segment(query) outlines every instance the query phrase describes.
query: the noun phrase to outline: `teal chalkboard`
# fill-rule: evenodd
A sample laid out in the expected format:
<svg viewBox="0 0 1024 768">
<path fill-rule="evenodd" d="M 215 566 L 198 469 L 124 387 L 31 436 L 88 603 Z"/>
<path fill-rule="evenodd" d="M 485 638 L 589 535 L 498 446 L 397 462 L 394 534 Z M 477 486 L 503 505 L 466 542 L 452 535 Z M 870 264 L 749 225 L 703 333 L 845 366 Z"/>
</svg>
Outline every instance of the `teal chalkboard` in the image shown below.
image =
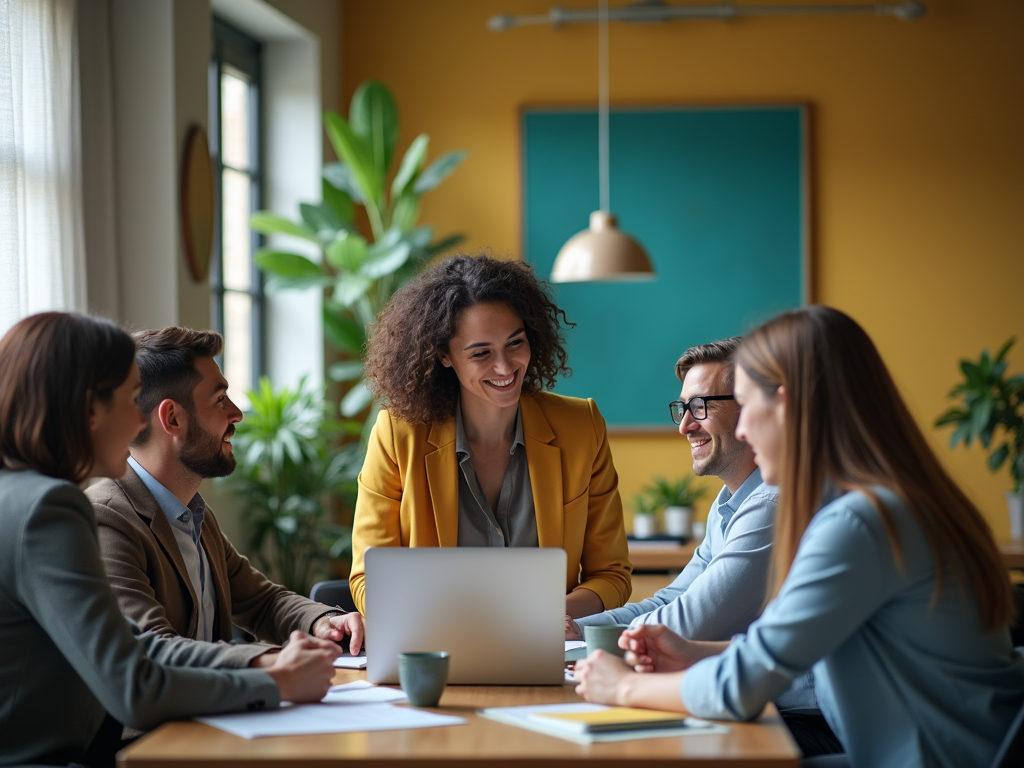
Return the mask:
<svg viewBox="0 0 1024 768">
<path fill-rule="evenodd" d="M 577 326 L 567 333 L 572 376 L 557 383 L 557 393 L 594 397 L 611 427 L 629 428 L 671 427 L 666 403 L 678 397 L 679 385 L 673 374 L 675 361 L 688 346 L 745 332 L 773 315 L 807 302 L 807 121 L 804 107 L 775 107 L 658 109 L 612 109 L 610 117 L 611 210 L 619 217 L 620 227 L 645 245 L 658 275 L 653 282 L 566 284 L 554 286 L 557 303 Z M 599 207 L 597 114 L 592 110 L 527 109 L 522 112 L 523 232 L 524 257 L 547 280 L 557 251 L 571 235 L 587 227 L 589 213 Z"/>
</svg>

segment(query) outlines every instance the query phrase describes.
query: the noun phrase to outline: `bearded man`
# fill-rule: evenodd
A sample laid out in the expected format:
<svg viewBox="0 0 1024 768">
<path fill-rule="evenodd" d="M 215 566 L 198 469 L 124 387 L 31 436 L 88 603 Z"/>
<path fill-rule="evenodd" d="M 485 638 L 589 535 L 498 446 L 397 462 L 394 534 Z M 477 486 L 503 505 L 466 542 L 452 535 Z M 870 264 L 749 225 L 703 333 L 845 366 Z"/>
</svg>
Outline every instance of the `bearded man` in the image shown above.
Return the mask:
<svg viewBox="0 0 1024 768">
<path fill-rule="evenodd" d="M 97 517 L 100 547 L 107 573 L 123 613 L 145 630 L 207 642 L 230 642 L 234 623 L 264 643 L 281 645 L 295 629 L 338 642 L 349 636 L 351 653 L 359 654 L 364 629 L 361 615 L 314 602 L 270 581 L 235 550 L 221 531 L 213 513 L 199 493 L 202 479 L 227 476 L 236 468 L 230 440 L 243 413 L 228 396 L 228 384 L 214 358 L 221 352 L 223 338 L 215 332 L 172 327 L 136 333 L 137 362 L 143 386 L 137 402 L 148 425 L 131 445 L 128 474 L 117 480 L 106 479 L 86 490 Z M 223 667 L 273 662 L 266 645 L 225 645 L 219 661 Z"/>
</svg>

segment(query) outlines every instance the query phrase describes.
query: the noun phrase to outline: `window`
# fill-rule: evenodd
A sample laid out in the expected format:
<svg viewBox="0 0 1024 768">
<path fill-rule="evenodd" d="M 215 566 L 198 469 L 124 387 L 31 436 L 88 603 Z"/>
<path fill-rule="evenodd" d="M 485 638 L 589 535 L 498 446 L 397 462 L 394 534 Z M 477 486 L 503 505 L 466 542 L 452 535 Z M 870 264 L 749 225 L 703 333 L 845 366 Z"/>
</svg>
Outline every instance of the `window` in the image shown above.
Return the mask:
<svg viewBox="0 0 1024 768">
<path fill-rule="evenodd" d="M 211 279 L 213 328 L 224 335 L 225 343 L 220 365 L 232 389 L 232 396 L 241 407 L 247 405 L 243 392 L 255 385 L 264 368 L 264 301 L 262 276 L 253 263 L 253 254 L 258 246 L 258 235 L 249 229 L 248 218 L 261 204 L 260 87 L 260 44 L 222 21 L 214 19 L 214 52 L 210 78 L 210 132 L 217 182 L 218 229 L 215 239 Z"/>
</svg>

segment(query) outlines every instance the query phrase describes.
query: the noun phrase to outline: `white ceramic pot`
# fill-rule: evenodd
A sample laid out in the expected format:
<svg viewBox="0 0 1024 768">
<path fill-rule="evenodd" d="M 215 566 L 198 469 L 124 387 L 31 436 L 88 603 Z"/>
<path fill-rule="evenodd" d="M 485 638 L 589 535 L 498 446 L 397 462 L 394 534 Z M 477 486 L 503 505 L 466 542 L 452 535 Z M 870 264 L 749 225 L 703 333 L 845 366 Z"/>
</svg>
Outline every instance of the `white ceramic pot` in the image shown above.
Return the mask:
<svg viewBox="0 0 1024 768">
<path fill-rule="evenodd" d="M 1024 492 L 1006 492 L 1005 497 L 1007 501 L 1010 523 L 1011 538 L 1017 541 L 1024 540 Z"/>
<path fill-rule="evenodd" d="M 633 519 L 633 533 L 636 538 L 650 538 L 656 534 L 656 523 L 654 515 L 646 514 L 634 514 Z"/>
<path fill-rule="evenodd" d="M 680 538 L 691 536 L 691 527 L 693 520 L 693 511 L 691 507 L 668 506 L 664 509 L 665 531 L 669 536 Z"/>
</svg>

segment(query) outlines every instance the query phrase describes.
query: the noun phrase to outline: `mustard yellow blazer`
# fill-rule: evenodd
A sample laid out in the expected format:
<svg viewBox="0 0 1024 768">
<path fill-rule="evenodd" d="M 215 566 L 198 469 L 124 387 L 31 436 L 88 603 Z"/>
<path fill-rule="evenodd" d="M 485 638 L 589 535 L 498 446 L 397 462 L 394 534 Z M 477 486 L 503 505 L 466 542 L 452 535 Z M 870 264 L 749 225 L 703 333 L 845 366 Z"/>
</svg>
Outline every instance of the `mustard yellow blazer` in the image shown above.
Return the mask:
<svg viewBox="0 0 1024 768">
<path fill-rule="evenodd" d="M 606 610 L 624 605 L 631 594 L 631 573 L 621 504 L 604 421 L 593 400 L 572 398 L 542 392 L 520 398 L 525 447 L 536 513 L 539 547 L 562 547 L 567 553 L 566 593 L 583 587 L 600 595 Z M 418 425 L 392 418 L 386 409 L 381 411 L 371 434 L 361 473 L 353 525 L 353 560 L 350 585 L 356 606 L 365 613 L 364 551 L 371 546 L 457 547 L 458 525 L 458 463 L 455 450 L 455 418 L 433 425 Z"/>
</svg>

